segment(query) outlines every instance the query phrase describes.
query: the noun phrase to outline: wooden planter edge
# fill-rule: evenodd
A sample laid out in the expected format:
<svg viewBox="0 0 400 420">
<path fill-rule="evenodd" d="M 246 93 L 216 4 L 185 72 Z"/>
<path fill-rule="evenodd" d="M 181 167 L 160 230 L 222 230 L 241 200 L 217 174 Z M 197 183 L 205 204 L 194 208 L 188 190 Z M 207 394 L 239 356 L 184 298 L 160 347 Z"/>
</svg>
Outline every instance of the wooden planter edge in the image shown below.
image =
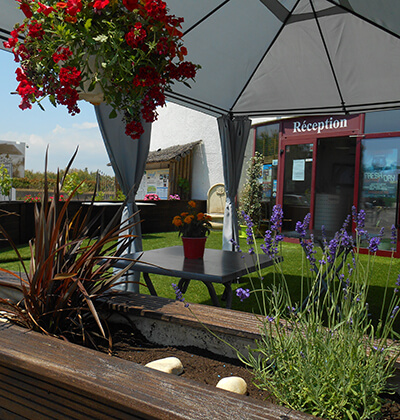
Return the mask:
<svg viewBox="0 0 400 420">
<path fill-rule="evenodd" d="M 268 403 L 261 402 L 186 379 L 166 374 L 57 339 L 39 334 L 4 322 L 0 327 L 0 413 L 4 419 L 10 418 L 105 419 L 202 419 L 206 418 L 219 419 L 296 419 L 303 420 L 315 418 L 311 416 Z"/>
</svg>

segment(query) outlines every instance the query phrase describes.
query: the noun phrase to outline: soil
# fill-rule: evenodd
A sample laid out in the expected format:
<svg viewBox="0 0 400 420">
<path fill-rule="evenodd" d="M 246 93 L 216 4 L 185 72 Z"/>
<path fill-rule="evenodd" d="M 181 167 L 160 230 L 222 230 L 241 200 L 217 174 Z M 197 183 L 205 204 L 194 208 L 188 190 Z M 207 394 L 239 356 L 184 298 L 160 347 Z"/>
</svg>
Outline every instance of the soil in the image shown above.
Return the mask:
<svg viewBox="0 0 400 420">
<path fill-rule="evenodd" d="M 253 374 L 240 361 L 217 355 L 208 351 L 192 347 L 175 347 L 158 345 L 148 342 L 138 331 L 134 331 L 131 327 L 121 325 L 116 328 L 112 328 L 111 333 L 113 342 L 112 355 L 127 360 L 143 365 L 147 363 L 161 358 L 173 356 L 180 359 L 184 367 L 184 373 L 180 376 L 202 383 L 215 386 L 221 378 L 231 376 L 240 376 L 246 381 L 248 388 L 247 396 L 259 400 L 264 400 L 268 399 L 272 401 L 267 392 L 259 390 L 253 383 Z M 384 402 L 381 413 L 384 420 L 400 420 L 400 396 L 396 394 L 394 395 L 383 395 Z M 99 344 L 99 350 L 109 353 L 107 345 Z"/>
</svg>

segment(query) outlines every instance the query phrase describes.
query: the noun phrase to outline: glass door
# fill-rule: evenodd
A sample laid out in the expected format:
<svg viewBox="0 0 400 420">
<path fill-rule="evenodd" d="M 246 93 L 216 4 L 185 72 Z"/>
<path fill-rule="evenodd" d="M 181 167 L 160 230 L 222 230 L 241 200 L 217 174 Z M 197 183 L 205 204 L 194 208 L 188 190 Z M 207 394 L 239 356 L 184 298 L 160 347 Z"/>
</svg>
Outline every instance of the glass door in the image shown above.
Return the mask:
<svg viewBox="0 0 400 420">
<path fill-rule="evenodd" d="M 288 231 L 294 231 L 297 221 L 303 220 L 306 214 L 310 212 L 311 188 L 312 178 L 313 154 L 313 143 L 307 143 L 305 144 L 286 145 L 285 149 L 283 199 L 283 211 L 284 217 L 283 226 L 283 230 Z"/>
<path fill-rule="evenodd" d="M 397 245 L 391 244 L 391 230 L 392 224 L 399 228 L 399 186 L 400 164 L 400 137 L 393 137 L 391 138 L 384 138 L 366 139 L 362 140 L 361 157 L 361 165 L 359 199 L 359 209 L 364 209 L 366 213 L 366 229 L 371 236 L 378 235 L 382 228 L 384 227 L 385 235 L 379 248 L 381 250 L 389 250 Z"/>
<path fill-rule="evenodd" d="M 328 236 L 332 235 L 341 228 L 347 216 L 350 215 L 354 197 L 354 189 L 356 150 L 356 138 L 342 137 L 318 139 L 317 148 L 315 190 L 314 228 L 319 231 L 323 225 Z"/>
</svg>

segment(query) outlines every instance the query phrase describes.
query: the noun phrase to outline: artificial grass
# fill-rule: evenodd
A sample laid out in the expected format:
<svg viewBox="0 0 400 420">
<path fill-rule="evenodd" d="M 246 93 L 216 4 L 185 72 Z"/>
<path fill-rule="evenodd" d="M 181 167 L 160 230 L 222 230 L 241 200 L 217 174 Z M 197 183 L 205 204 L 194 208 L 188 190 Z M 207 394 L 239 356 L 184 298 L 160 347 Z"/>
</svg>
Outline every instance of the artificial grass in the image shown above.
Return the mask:
<svg viewBox="0 0 400 420">
<path fill-rule="evenodd" d="M 374 257 L 374 265 L 370 282 L 369 304 L 371 316 L 375 319 L 379 318 L 388 271 L 391 270 L 391 275 L 389 280 L 388 301 L 394 291 L 400 270 L 400 259 L 392 259 L 385 257 Z M 284 260 L 281 266 L 291 292 L 293 302 L 299 302 L 301 298 L 301 278 L 303 274 L 307 275 L 308 268 L 303 264 L 304 254 L 300 246 L 292 243 L 283 243 L 281 251 Z M 183 244 L 177 232 L 167 232 L 165 233 L 143 234 L 143 249 L 147 250 Z M 196 281 L 192 281 L 185 295 L 185 299 L 189 302 L 212 305 L 207 289 L 203 283 Z M 157 275 L 151 275 L 152 282 L 159 296 L 175 299 L 175 294 L 171 284 L 178 281 L 178 279 Z M 21 271 L 21 266 L 12 248 L 2 248 L 0 252 L 0 267 L 15 271 Z M 232 309 L 258 313 L 255 296 L 252 295 L 242 303 L 235 295 L 233 300 Z M 252 282 L 255 287 L 259 287 L 259 280 L 256 274 L 245 276 L 232 285 L 233 291 L 240 287 L 252 290 Z M 212 249 L 222 249 L 222 231 L 212 231 L 205 246 Z M 274 267 L 269 267 L 262 271 L 265 283 L 268 284 L 274 281 Z M 26 245 L 17 247 L 25 261 L 29 263 L 30 247 Z M 224 290 L 223 285 L 214 284 L 216 292 L 220 299 Z M 140 293 L 150 294 L 145 286 L 140 286 Z M 361 260 L 366 264 L 368 255 L 360 255 Z M 241 240 L 241 246 L 246 250 L 245 240 Z M 395 329 L 400 332 L 400 320 Z M 257 240 L 258 244 L 262 243 L 262 238 Z"/>
</svg>

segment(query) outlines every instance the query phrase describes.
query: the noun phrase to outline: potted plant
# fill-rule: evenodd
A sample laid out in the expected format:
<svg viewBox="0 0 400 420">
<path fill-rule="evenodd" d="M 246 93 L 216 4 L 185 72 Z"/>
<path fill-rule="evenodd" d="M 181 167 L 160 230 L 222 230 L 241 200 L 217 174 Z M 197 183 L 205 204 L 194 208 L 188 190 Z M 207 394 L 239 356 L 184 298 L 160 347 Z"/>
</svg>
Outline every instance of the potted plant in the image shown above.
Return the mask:
<svg viewBox="0 0 400 420">
<path fill-rule="evenodd" d="M 204 253 L 206 239 L 210 232 L 211 225 L 210 223 L 211 217 L 203 212 L 195 212 L 196 205 L 195 201 L 192 200 L 188 202 L 189 210 L 188 212 L 184 212 L 179 215 L 175 216 L 172 222 L 174 226 L 178 227 L 179 234 L 182 238 L 185 258 L 192 259 L 198 259 L 203 257 Z"/>
<path fill-rule="evenodd" d="M 18 84 L 17 91 L 22 98 L 20 109 L 31 108 L 36 101 L 40 107 L 43 99 L 47 96 L 54 106 L 65 105 L 73 116 L 80 112 L 77 102 L 81 98 L 96 104 L 104 101 L 113 108 L 109 118 L 117 117 L 117 110 L 123 114 L 126 125 L 126 134 L 137 139 L 143 132 L 141 118 L 148 122 L 154 121 L 157 117 L 156 107 L 165 105 L 165 93 L 174 81 L 186 82 L 195 77 L 198 66 L 183 59 L 188 52 L 183 45 L 181 27 L 182 19 L 169 14 L 166 4 L 163 0 L 67 0 L 63 1 L 49 0 L 42 3 L 32 0 L 17 0 L 25 18 L 22 24 L 16 24 L 9 40 L 4 43 L 5 47 L 11 49 L 20 65 L 16 71 Z"/>
</svg>

